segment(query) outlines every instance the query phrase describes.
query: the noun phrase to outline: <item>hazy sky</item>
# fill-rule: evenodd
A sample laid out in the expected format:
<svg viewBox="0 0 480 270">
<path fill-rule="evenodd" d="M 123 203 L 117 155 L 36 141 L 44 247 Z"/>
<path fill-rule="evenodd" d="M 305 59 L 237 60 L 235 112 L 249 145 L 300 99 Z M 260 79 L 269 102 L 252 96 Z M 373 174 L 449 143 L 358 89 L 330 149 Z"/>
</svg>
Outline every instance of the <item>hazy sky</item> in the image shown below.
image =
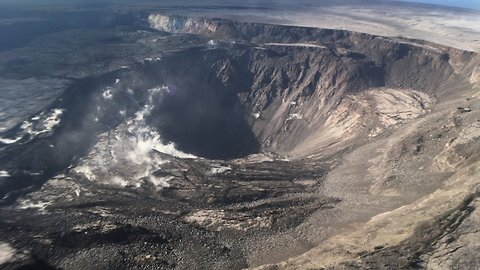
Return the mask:
<svg viewBox="0 0 480 270">
<path fill-rule="evenodd" d="M 403 0 L 401 1 L 417 2 L 421 2 L 426 3 L 443 5 L 448 6 L 452 6 L 470 8 L 480 9 L 480 0 Z"/>
<path fill-rule="evenodd" d="M 155 3 L 162 5 L 179 3 L 186 4 L 192 4 L 199 6 L 206 3 L 209 4 L 218 2 L 223 5 L 227 3 L 241 6 L 244 5 L 251 5 L 257 3 L 261 4 L 262 6 L 267 5 L 270 3 L 277 4 L 282 3 L 288 3 L 292 4 L 291 0 L 71 0 L 67 1 L 63 0 L 0 0 L 0 4 L 6 4 L 4 3 L 13 4 L 37 5 L 57 3 L 56 4 L 62 3 L 63 5 L 85 3 L 97 3 L 101 2 L 116 3 L 126 3 L 133 2 L 131 3 L 145 2 L 150 4 Z M 392 1 L 395 2 L 401 1 L 406 2 L 415 2 L 441 5 L 446 6 L 460 7 L 480 10 L 480 0 L 301 0 L 298 2 L 306 2 L 322 4 L 329 3 L 331 4 L 340 2 L 362 4 L 360 3 L 384 2 Z"/>
</svg>

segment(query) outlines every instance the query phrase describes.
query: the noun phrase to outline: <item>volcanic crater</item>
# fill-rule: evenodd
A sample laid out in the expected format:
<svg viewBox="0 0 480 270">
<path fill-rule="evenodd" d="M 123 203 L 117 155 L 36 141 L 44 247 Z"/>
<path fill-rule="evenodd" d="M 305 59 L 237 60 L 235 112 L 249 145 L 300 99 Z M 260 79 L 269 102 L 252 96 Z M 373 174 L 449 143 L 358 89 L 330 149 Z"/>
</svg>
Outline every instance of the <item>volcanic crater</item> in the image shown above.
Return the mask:
<svg viewBox="0 0 480 270">
<path fill-rule="evenodd" d="M 106 72 L 75 79 L 51 105 L 1 134 L 0 170 L 7 172 L 0 183 L 2 241 L 15 243 L 12 248 L 22 253 L 6 267 L 36 266 L 71 269 L 172 269 L 239 269 L 258 266 L 263 269 L 384 265 L 387 261 L 392 267 L 434 263 L 429 256 L 444 247 L 424 244 L 442 240 L 441 229 L 457 230 L 459 223 L 452 222 L 436 227 L 431 220 L 459 215 L 466 219 L 471 213 L 464 208 L 477 201 L 478 192 L 465 187 L 465 193 L 452 191 L 452 183 L 468 186 L 478 172 L 480 127 L 478 121 L 479 58 L 476 53 L 400 37 L 383 37 L 349 31 L 248 23 L 217 19 L 151 14 L 146 21 L 113 28 L 119 39 L 143 31 L 134 41 L 155 49 L 154 54 L 144 53 L 143 59 Z M 445 209 L 437 210 L 437 204 L 419 203 L 449 195 L 453 198 Z M 421 244 L 413 237 L 425 231 L 431 232 Z M 470 174 L 458 181 L 458 174 Z M 424 219 L 413 220 L 420 212 Z M 309 254 L 319 259 L 304 259 Z"/>
</svg>

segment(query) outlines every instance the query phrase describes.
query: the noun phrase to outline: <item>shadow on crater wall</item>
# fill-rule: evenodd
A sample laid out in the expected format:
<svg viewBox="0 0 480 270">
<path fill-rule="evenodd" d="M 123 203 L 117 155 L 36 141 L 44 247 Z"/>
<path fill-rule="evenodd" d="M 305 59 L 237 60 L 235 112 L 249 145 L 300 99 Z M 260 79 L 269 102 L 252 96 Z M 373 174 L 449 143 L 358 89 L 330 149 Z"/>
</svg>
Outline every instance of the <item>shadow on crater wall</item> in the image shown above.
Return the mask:
<svg viewBox="0 0 480 270">
<path fill-rule="evenodd" d="M 170 59 L 165 59 L 160 67 L 155 67 L 142 73 L 159 78 L 166 83 L 169 89 L 161 103 L 153 111 L 148 119 L 149 125 L 155 127 L 166 141 L 174 142 L 178 149 L 198 156 L 213 159 L 229 159 L 242 157 L 260 151 L 260 145 L 246 120 L 243 106 L 240 102 L 236 92 L 220 81 L 212 66 L 220 65 L 224 59 L 222 52 L 202 54 L 192 51 Z"/>
</svg>

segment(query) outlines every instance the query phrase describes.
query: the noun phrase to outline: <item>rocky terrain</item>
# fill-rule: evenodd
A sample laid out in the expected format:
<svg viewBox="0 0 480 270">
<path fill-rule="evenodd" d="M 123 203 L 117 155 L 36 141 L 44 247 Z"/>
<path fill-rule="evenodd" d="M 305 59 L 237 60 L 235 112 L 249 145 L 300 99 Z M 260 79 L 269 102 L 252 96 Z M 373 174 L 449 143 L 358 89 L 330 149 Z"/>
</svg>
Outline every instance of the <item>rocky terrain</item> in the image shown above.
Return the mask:
<svg viewBox="0 0 480 270">
<path fill-rule="evenodd" d="M 47 85 L 42 105 L 26 106 L 24 115 L 8 117 L 20 102 L 6 99 L 1 116 L 8 120 L 0 134 L 0 267 L 7 269 L 145 269 L 230 269 L 419 268 L 475 268 L 478 264 L 478 181 L 480 137 L 480 57 L 475 53 L 419 40 L 378 36 L 350 31 L 248 23 L 219 19 L 136 13 L 114 15 L 102 28 L 62 31 L 38 38 L 28 46 L 0 52 L 0 79 L 12 93 L 19 84 Z"/>
</svg>

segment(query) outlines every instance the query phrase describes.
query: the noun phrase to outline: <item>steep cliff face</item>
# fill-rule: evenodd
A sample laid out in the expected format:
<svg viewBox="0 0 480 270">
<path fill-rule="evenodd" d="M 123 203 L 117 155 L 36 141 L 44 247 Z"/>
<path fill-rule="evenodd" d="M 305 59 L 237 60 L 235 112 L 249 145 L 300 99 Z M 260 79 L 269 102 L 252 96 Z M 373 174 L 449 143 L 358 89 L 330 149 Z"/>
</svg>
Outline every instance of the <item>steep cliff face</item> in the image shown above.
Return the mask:
<svg viewBox="0 0 480 270">
<path fill-rule="evenodd" d="M 213 39 L 210 43 L 226 43 L 235 54 L 215 65 L 220 68 L 218 75 L 223 82 L 234 86 L 251 127 L 263 150 L 283 153 L 303 157 L 323 151 L 328 145 L 341 144 L 352 138 L 377 136 L 385 127 L 384 121 L 374 120 L 376 107 L 386 106 L 378 99 L 373 99 L 362 92 L 378 89 L 377 95 L 385 94 L 401 103 L 402 98 L 399 93 L 426 93 L 421 98 L 409 96 L 411 106 L 425 113 L 434 99 L 441 99 L 445 95 L 460 94 L 450 90 L 455 84 L 468 85 L 473 68 L 464 69 L 474 54 L 419 41 L 379 37 L 359 33 L 337 30 L 289 27 L 232 22 L 218 19 L 190 18 L 159 15 L 150 15 L 149 20 L 151 27 L 162 31 L 199 34 Z M 400 123 L 420 115 L 414 112 L 406 113 L 411 116 L 402 118 L 399 114 L 405 108 L 400 105 L 389 113 L 390 123 Z M 386 91 L 394 88 L 401 91 Z M 398 106 L 392 101 L 390 106 Z M 464 67 L 460 71 L 457 66 Z"/>
</svg>

